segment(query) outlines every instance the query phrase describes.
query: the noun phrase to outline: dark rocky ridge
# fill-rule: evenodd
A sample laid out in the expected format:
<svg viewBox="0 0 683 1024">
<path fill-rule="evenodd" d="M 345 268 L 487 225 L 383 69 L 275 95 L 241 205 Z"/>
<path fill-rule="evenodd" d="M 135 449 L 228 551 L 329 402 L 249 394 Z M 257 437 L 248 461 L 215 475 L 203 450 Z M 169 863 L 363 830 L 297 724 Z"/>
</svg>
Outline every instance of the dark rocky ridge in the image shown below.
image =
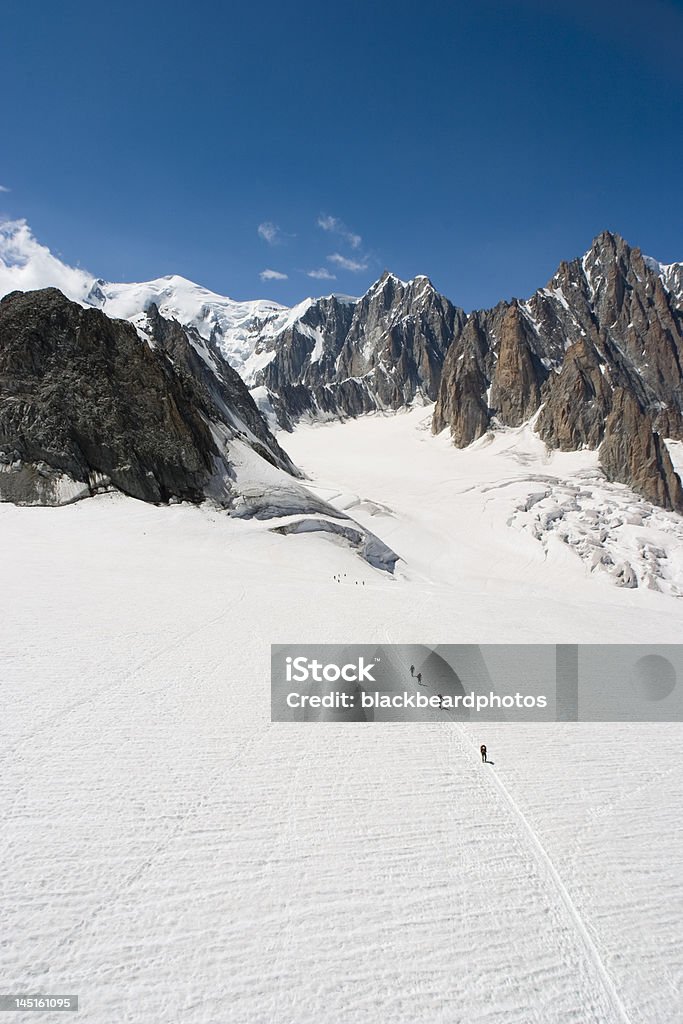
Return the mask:
<svg viewBox="0 0 683 1024">
<path fill-rule="evenodd" d="M 211 341 L 205 341 L 193 327 L 183 328 L 176 320 L 169 320 L 161 316 L 156 305 L 151 304 L 140 327 L 170 358 L 176 372 L 190 389 L 201 396 L 201 408 L 215 422 L 227 422 L 234 434 L 249 444 L 253 450 L 268 462 L 295 476 L 301 475 L 267 427 L 250 393 L 239 375 L 222 356 L 217 346 Z"/>
<path fill-rule="evenodd" d="M 127 494 L 153 503 L 177 499 L 198 502 L 210 495 L 226 505 L 231 504 L 231 469 L 221 438 L 240 438 L 278 468 L 292 474 L 295 469 L 266 427 L 241 379 L 207 343 L 198 339 L 210 369 L 179 324 L 164 321 L 153 308 L 148 317 L 149 343 L 143 340 L 130 322 L 110 319 L 96 309 L 85 309 L 52 288 L 29 293 L 13 292 L 0 302 L 0 498 L 23 503 L 56 504 L 92 493 L 108 484 Z"/>
<path fill-rule="evenodd" d="M 608 479 L 627 483 L 636 491 L 643 494 L 662 507 L 683 511 L 683 490 L 680 479 L 674 470 L 668 451 L 648 414 L 643 412 L 636 400 L 630 392 L 622 389 L 615 389 L 610 413 L 605 424 L 604 439 L 600 448 L 600 459 L 602 467 Z"/>
<path fill-rule="evenodd" d="M 288 429 L 302 415 L 353 416 L 381 409 L 397 410 L 408 404 L 418 395 L 434 401 L 437 395 L 445 353 L 454 334 L 464 321 L 464 313 L 437 292 L 427 278 L 420 276 L 407 284 L 386 272 L 362 299 L 354 303 L 332 296 L 315 301 L 302 316 L 276 338 L 276 356 L 259 374 L 256 383 L 266 385 L 280 424 Z"/>
</svg>

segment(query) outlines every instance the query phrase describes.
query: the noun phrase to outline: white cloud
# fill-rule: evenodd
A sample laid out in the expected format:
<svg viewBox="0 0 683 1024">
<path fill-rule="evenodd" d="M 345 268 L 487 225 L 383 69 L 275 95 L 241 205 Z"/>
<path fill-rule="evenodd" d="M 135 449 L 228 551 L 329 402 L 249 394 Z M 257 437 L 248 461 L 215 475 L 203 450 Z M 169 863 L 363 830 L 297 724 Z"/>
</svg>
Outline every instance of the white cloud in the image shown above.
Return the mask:
<svg viewBox="0 0 683 1024">
<path fill-rule="evenodd" d="M 288 279 L 288 275 L 279 271 L 267 268 L 260 272 L 259 276 L 262 281 L 271 280 L 275 280 L 280 281 Z"/>
<path fill-rule="evenodd" d="M 317 221 L 317 225 L 325 231 L 335 231 L 337 227 L 338 222 L 337 218 L 326 215 L 320 215 Z"/>
<path fill-rule="evenodd" d="M 335 217 L 328 215 L 320 215 L 317 220 L 317 224 L 322 230 L 336 235 L 344 240 L 352 249 L 356 250 L 361 246 L 362 240 L 361 236 L 349 230 L 341 220 Z"/>
<path fill-rule="evenodd" d="M 3 193 L 7 193 L 11 191 L 11 189 L 2 185 L 0 185 L 0 192 Z"/>
<path fill-rule="evenodd" d="M 89 292 L 94 280 L 93 276 L 80 269 L 68 266 L 52 254 L 49 249 L 36 240 L 25 220 L 0 221 L 0 297 L 15 289 L 25 291 L 49 287 L 59 288 L 68 298 L 82 302 Z"/>
<path fill-rule="evenodd" d="M 368 266 L 367 262 L 362 262 L 345 257 L 337 252 L 327 257 L 328 261 L 345 270 L 356 273 L 366 270 Z"/>
<path fill-rule="evenodd" d="M 328 281 L 336 280 L 336 276 L 328 271 L 327 268 L 322 267 L 307 272 L 307 276 L 314 279 L 323 280 L 330 280 Z"/>
<path fill-rule="evenodd" d="M 277 225 L 270 221 L 264 221 L 258 225 L 257 231 L 259 236 L 270 245 L 276 245 L 280 239 L 280 230 Z"/>
</svg>

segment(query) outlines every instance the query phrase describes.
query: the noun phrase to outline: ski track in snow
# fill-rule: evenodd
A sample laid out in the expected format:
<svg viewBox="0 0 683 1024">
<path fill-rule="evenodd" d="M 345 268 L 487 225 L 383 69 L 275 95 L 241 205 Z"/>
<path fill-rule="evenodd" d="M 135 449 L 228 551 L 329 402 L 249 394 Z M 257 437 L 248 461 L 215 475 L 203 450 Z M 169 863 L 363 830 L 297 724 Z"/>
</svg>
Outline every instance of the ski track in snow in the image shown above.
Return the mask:
<svg viewBox="0 0 683 1024">
<path fill-rule="evenodd" d="M 599 950 L 551 859 L 520 807 L 508 791 L 498 774 L 494 772 L 489 777 L 494 785 L 509 805 L 512 813 L 525 833 L 541 870 L 546 872 L 573 922 L 580 939 L 584 945 L 589 959 L 593 965 L 612 1005 L 615 1020 L 625 1024 L 632 1024 L 613 982 L 601 958 Z M 467 735 L 466 731 L 458 723 L 454 723 L 469 748 L 475 761 L 478 753 L 476 746 Z"/>
</svg>

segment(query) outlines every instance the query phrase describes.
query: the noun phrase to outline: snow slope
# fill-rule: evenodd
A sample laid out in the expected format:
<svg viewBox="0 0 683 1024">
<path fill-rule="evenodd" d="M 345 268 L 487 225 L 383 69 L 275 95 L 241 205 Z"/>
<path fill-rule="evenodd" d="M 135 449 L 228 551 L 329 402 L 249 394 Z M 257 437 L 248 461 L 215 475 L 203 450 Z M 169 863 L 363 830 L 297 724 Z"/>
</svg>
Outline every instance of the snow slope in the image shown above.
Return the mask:
<svg viewBox="0 0 683 1024">
<path fill-rule="evenodd" d="M 434 438 L 431 433 L 431 408 L 418 408 L 392 417 L 372 416 L 343 425 L 329 424 L 302 425 L 292 434 L 281 437 L 294 461 L 314 479 L 313 491 L 374 529 L 398 551 L 406 562 L 414 584 L 421 580 L 420 600 L 431 604 L 443 590 L 445 601 L 451 600 L 454 588 L 488 593 L 492 602 L 509 594 L 512 600 L 528 587 L 529 609 L 541 593 L 545 594 L 545 624 L 531 619 L 514 627 L 524 629 L 509 639 L 539 640 L 539 628 L 550 642 L 570 625 L 561 618 L 553 625 L 548 619 L 552 603 L 572 604 L 577 637 L 585 632 L 581 614 L 596 602 L 605 602 L 605 616 L 612 600 L 629 601 L 604 592 L 617 586 L 638 588 L 632 598 L 643 612 L 647 606 L 677 620 L 683 610 L 677 602 L 663 601 L 658 593 L 679 597 L 683 592 L 683 523 L 680 516 L 655 507 L 622 485 L 608 483 L 599 468 L 596 451 L 549 452 L 530 425 L 494 431 L 465 449 L 454 449 L 446 431 Z M 505 611 L 491 624 L 490 605 L 487 621 L 467 620 L 481 641 L 482 629 L 493 643 L 498 630 L 509 628 Z M 630 639 L 612 619 L 602 624 L 612 641 Z M 381 496 L 382 508 L 364 499 Z"/>
<path fill-rule="evenodd" d="M 676 1024 L 683 1016 L 683 780 L 680 725 L 486 725 L 486 732 L 438 717 L 428 725 L 274 725 L 269 722 L 269 644 L 309 642 L 669 641 L 682 636 L 683 602 L 664 592 L 616 586 L 555 537 L 545 544 L 511 515 L 533 489 L 565 486 L 590 471 L 588 454 L 556 454 L 548 462 L 523 431 L 459 452 L 427 432 L 428 410 L 411 413 L 300 429 L 287 438 L 292 454 L 313 477 L 309 483 L 370 528 L 406 558 L 394 577 L 374 569 L 333 535 L 272 533 L 267 522 L 231 519 L 207 507 L 155 507 L 110 494 L 59 509 L 0 506 L 3 582 L 0 592 L 3 714 L 0 718 L 1 849 L 0 968 L 6 991 L 78 993 L 87 1024 L 174 1022 L 230 1024 Z M 634 501 L 627 491 L 602 485 L 613 503 Z M 483 739 L 495 764 L 481 765 L 476 748 Z M 680 565 L 681 547 L 671 538 L 668 561 Z"/>
<path fill-rule="evenodd" d="M 288 321 L 290 310 L 276 303 L 265 300 L 238 302 L 210 291 L 178 275 L 172 275 L 142 283 L 113 284 L 102 281 L 96 281 L 86 301 L 102 309 L 108 316 L 132 320 L 152 303 L 157 305 L 162 316 L 179 321 L 182 325 L 196 328 L 200 335 L 207 340 L 213 337 L 228 362 L 250 383 L 256 371 L 273 358 L 273 351 L 268 349 L 268 342 Z"/>
</svg>

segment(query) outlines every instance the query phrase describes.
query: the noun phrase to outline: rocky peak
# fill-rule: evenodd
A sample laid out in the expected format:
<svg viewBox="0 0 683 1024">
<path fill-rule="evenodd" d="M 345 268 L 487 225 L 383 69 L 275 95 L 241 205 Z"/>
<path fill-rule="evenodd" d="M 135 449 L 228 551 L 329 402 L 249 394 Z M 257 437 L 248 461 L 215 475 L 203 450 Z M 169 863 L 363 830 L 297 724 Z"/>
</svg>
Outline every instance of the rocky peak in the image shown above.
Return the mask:
<svg viewBox="0 0 683 1024">
<path fill-rule="evenodd" d="M 214 352 L 201 354 L 179 324 L 162 320 L 155 307 L 150 309 L 144 335 L 130 322 L 111 319 L 98 310 L 69 301 L 59 290 L 52 288 L 34 292 L 13 292 L 0 302 L 0 499 L 31 504 L 58 504 L 90 495 L 100 487 L 111 486 L 131 496 L 156 503 L 174 500 L 202 501 L 208 496 L 229 507 L 237 495 L 231 464 L 231 444 L 239 442 L 284 472 L 294 469 L 262 421 L 241 379 Z M 212 356 L 210 372 L 203 359 Z"/>
<path fill-rule="evenodd" d="M 519 425 L 531 416 L 538 409 L 542 384 L 547 376 L 547 372 L 530 345 L 528 323 L 522 314 L 517 303 L 513 302 L 504 313 L 496 362 L 492 377 L 490 400 L 491 411 L 509 425 Z"/>
<path fill-rule="evenodd" d="M 517 425 L 540 411 L 535 427 L 549 446 L 570 450 L 583 446 L 601 449 L 613 478 L 627 482 L 652 499 L 677 508 L 678 496 L 663 438 L 683 439 L 683 323 L 675 293 L 679 264 L 665 270 L 618 235 L 602 231 L 582 258 L 561 263 L 555 275 L 527 301 L 503 303 L 491 310 L 473 313 L 455 336 L 446 356 L 433 422 L 435 432 L 449 425 L 456 445 L 468 444 L 487 429 L 493 418 L 505 425 Z M 619 430 L 638 426 L 638 435 L 615 441 Z M 636 473 L 635 466 L 643 458 L 646 469 Z M 622 396 L 615 407 L 615 394 Z"/>
<path fill-rule="evenodd" d="M 421 277 L 407 283 L 386 271 L 356 303 L 333 303 L 332 298 L 318 300 L 274 342 L 275 356 L 263 369 L 256 382 L 266 387 L 281 424 L 288 427 L 302 415 L 354 415 L 379 409 L 398 409 L 418 398 L 435 399 L 437 392 L 444 355 L 452 337 L 455 323 L 464 320 L 464 314 L 437 292 L 427 278 Z"/>
</svg>

